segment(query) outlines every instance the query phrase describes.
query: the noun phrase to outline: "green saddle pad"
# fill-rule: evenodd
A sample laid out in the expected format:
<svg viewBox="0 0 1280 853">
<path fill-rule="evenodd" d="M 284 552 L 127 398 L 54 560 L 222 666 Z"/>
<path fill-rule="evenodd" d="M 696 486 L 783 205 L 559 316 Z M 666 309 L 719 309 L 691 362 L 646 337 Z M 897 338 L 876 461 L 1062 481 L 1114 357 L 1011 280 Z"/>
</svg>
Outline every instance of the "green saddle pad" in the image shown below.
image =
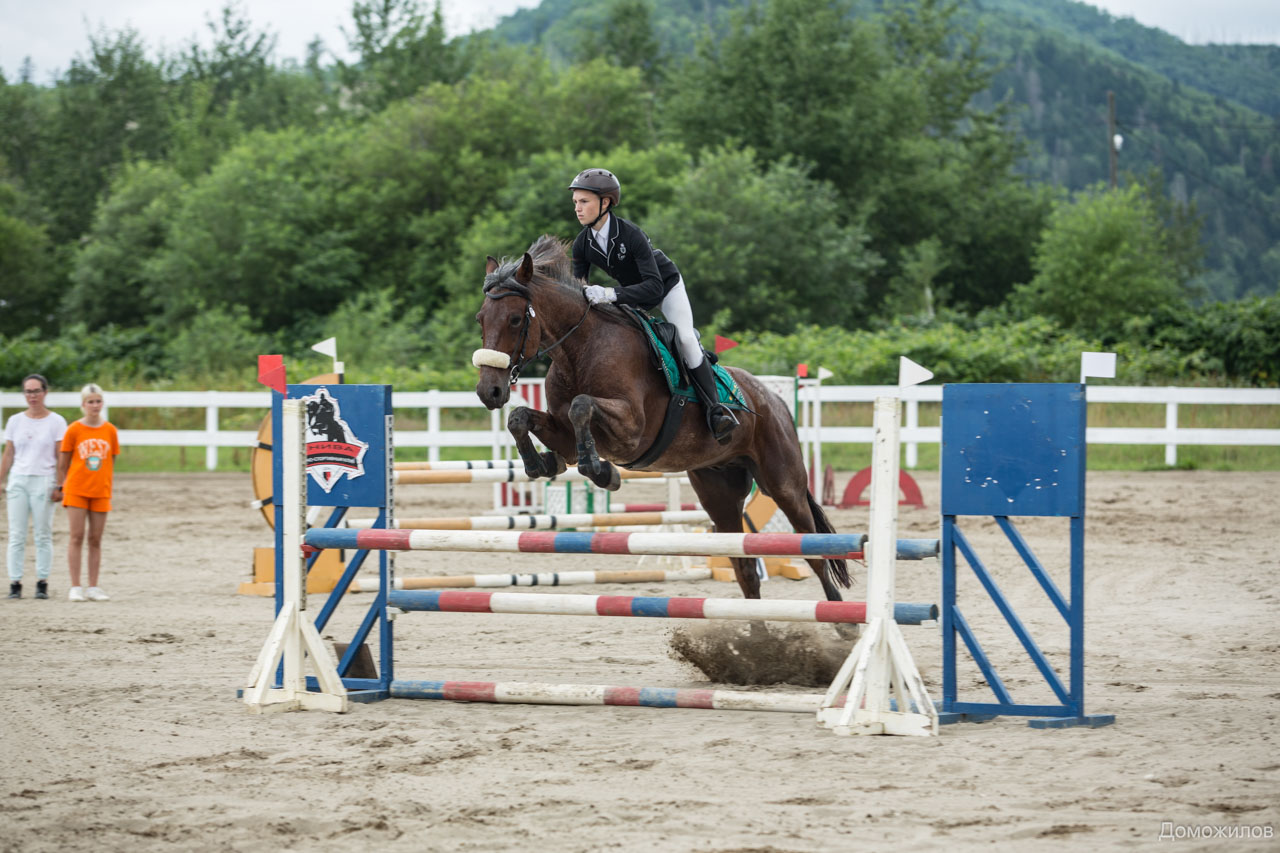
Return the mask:
<svg viewBox="0 0 1280 853">
<path fill-rule="evenodd" d="M 660 338 L 654 327 L 657 321 L 652 317 L 637 311 L 631 311 L 631 316 L 638 320 L 659 364 L 669 390 L 674 395 L 686 397 L 690 400 L 697 401 L 697 393 L 690 382 L 681 371 L 675 356 Z M 716 378 L 717 392 L 720 402 L 728 407 L 744 410 L 748 408 L 739 386 L 730 374 L 720 364 L 712 364 L 713 373 Z"/>
</svg>

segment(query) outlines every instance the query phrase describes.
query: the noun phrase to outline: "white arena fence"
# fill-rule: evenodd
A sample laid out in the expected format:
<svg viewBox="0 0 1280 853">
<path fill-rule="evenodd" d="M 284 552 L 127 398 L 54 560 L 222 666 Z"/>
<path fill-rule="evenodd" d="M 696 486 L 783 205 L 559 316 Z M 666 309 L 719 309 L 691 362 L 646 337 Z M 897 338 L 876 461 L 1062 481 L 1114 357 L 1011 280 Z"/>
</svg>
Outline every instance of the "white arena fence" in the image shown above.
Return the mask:
<svg viewBox="0 0 1280 853">
<path fill-rule="evenodd" d="M 1192 445 L 1280 446 L 1280 429 L 1179 428 L 1179 405 L 1280 405 L 1280 389 L 1157 387 L 1091 385 L 1088 389 L 1089 404 L 1132 403 L 1165 406 L 1165 427 L 1088 427 L 1086 438 L 1090 445 L 1165 445 L 1165 465 L 1177 465 L 1177 447 Z M 122 446 L 205 447 L 206 469 L 217 470 L 219 447 L 250 448 L 256 445 L 256 430 L 221 430 L 219 413 L 225 409 L 270 411 L 270 391 L 114 391 L 107 390 L 108 405 L 115 408 L 183 408 L 204 409 L 204 430 L 120 430 Z M 820 444 L 872 444 L 874 427 L 827 426 L 821 422 L 822 405 L 833 403 L 873 403 L 877 396 L 900 395 L 906 404 L 901 436 L 907 469 L 918 466 L 918 445 L 940 443 L 941 427 L 919 425 L 919 403 L 941 403 L 942 386 L 836 386 L 802 382 L 798 393 L 801 412 L 800 440 L 808 443 L 820 437 Z M 427 430 L 395 430 L 396 448 L 427 448 L 430 460 L 439 461 L 441 448 L 488 448 L 492 458 L 513 458 L 515 446 L 505 428 L 506 412 L 490 412 L 488 429 L 441 430 L 441 412 L 450 409 L 484 409 L 473 391 L 393 391 L 394 409 L 425 411 Z M 20 392 L 0 392 L 0 422 L 26 405 Z M 55 409 L 77 409 L 80 403 L 78 392 L 52 392 L 45 403 Z M 821 470 L 821 456 L 816 456 L 814 468 Z M 537 388 L 537 380 L 521 386 Z M 512 404 L 522 405 L 514 393 Z"/>
</svg>

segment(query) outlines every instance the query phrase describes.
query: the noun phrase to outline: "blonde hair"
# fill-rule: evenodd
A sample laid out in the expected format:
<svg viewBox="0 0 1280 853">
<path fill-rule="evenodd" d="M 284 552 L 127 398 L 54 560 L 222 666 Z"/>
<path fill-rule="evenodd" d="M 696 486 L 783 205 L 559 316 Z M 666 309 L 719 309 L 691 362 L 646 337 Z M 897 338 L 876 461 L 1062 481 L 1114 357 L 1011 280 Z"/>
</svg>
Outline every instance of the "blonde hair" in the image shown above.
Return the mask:
<svg viewBox="0 0 1280 853">
<path fill-rule="evenodd" d="M 104 396 L 104 392 L 99 385 L 93 383 L 89 383 L 82 387 L 80 393 L 82 405 L 90 395 L 96 394 L 100 396 Z"/>
</svg>

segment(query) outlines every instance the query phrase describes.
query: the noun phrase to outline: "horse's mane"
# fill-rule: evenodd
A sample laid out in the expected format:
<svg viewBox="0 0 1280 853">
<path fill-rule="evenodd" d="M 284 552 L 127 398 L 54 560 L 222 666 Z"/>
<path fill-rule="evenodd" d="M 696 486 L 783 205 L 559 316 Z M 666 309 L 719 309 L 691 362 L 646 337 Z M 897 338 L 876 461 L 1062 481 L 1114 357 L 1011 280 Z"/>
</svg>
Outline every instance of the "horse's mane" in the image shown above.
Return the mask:
<svg viewBox="0 0 1280 853">
<path fill-rule="evenodd" d="M 573 277 L 571 259 L 568 253 L 568 242 L 551 234 L 543 234 L 527 249 L 535 267 L 529 287 L 516 281 L 515 274 L 523 259 L 523 255 L 514 259 L 504 256 L 493 273 L 486 275 L 482 291 L 487 294 L 496 289 L 513 291 L 523 296 L 529 296 L 531 289 L 554 288 L 579 293 L 588 282 Z M 631 321 L 615 305 L 596 305 L 601 317 L 615 323 L 631 325 Z"/>
</svg>

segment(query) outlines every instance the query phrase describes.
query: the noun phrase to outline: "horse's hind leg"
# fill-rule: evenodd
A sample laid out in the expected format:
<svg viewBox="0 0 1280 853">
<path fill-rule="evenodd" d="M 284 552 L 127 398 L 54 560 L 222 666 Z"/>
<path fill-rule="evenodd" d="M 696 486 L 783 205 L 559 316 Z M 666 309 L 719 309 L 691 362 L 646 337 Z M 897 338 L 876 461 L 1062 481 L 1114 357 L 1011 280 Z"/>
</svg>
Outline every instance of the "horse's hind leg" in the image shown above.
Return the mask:
<svg viewBox="0 0 1280 853">
<path fill-rule="evenodd" d="M 515 440 L 517 448 L 525 465 L 526 474 L 532 478 L 550 477 L 562 473 L 566 468 L 567 451 L 573 446 L 572 435 L 564 425 L 547 413 L 519 406 L 510 413 L 507 427 Z M 551 450 L 539 454 L 529 437 L 531 432 Z"/>
<path fill-rule="evenodd" d="M 752 476 L 744 466 L 731 468 L 689 470 L 688 474 L 689 480 L 714 526 L 715 532 L 730 533 L 740 533 L 743 529 L 743 508 L 752 484 Z M 753 558 L 733 558 L 732 562 L 738 583 L 744 597 L 750 599 L 760 599 L 760 582 L 757 570 L 757 561 Z"/>
<path fill-rule="evenodd" d="M 775 501 L 797 533 L 835 533 L 825 513 L 809 492 L 807 474 L 799 447 L 792 434 L 787 441 L 769 442 L 770 452 L 766 457 L 753 460 L 753 471 L 763 491 Z M 850 584 L 846 561 L 842 559 L 806 559 L 819 578 L 827 601 L 842 601 L 837 583 L 848 588 Z"/>
<path fill-rule="evenodd" d="M 620 486 L 621 479 L 617 468 L 607 460 L 600 458 L 596 448 L 596 441 L 591 429 L 593 418 L 613 414 L 605 411 L 601 402 L 586 394 L 579 394 L 572 401 L 569 408 L 569 416 L 574 431 L 579 471 L 598 486 L 610 490 L 617 490 Z"/>
</svg>

